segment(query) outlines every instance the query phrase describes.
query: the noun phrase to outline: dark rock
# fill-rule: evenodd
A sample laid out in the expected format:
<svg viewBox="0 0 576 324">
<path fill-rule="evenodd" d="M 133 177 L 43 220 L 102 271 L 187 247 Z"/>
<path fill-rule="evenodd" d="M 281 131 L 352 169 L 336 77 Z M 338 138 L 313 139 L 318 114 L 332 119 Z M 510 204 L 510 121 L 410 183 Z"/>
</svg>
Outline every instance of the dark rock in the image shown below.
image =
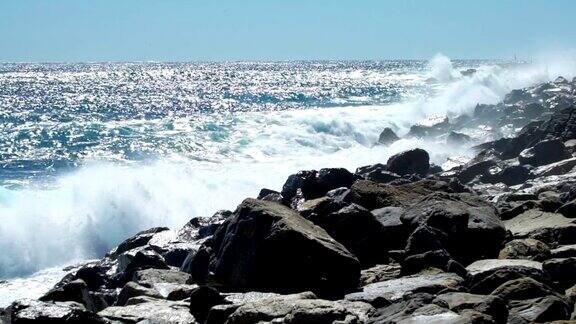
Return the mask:
<svg viewBox="0 0 576 324">
<path fill-rule="evenodd" d="M 484 182 L 491 183 L 497 183 L 501 182 L 508 186 L 512 186 L 525 183 L 528 180 L 532 178 L 531 169 L 529 166 L 521 165 L 510 165 L 503 168 L 494 168 L 489 170 L 487 174 L 480 179 Z"/>
<path fill-rule="evenodd" d="M 515 238 L 532 238 L 537 239 L 553 247 L 559 244 L 572 244 L 576 243 L 576 226 L 573 219 L 568 219 L 560 214 L 543 212 L 539 210 L 530 210 L 504 222 L 506 229 L 510 231 Z"/>
<path fill-rule="evenodd" d="M 471 141 L 471 137 L 465 134 L 456 132 L 455 131 L 451 131 L 448 135 L 446 139 L 446 143 L 450 145 L 461 145 L 469 143 Z"/>
<path fill-rule="evenodd" d="M 487 160 L 469 164 L 465 165 L 462 170 L 457 173 L 457 177 L 461 182 L 466 183 L 470 182 L 476 178 L 482 177 L 488 173 L 488 170 L 492 168 L 498 164 L 492 160 Z"/>
<path fill-rule="evenodd" d="M 411 174 L 415 174 L 426 175 L 428 171 L 430 166 L 428 153 L 424 150 L 418 148 L 411 150 L 407 151 L 394 155 L 388 159 L 387 164 L 388 170 L 397 174 L 402 175 Z"/>
<path fill-rule="evenodd" d="M 374 171 L 387 171 L 387 166 L 383 164 L 379 163 L 376 163 L 378 164 L 363 166 L 356 169 L 355 174 L 358 176 L 363 177 L 363 175 Z"/>
<path fill-rule="evenodd" d="M 365 174 L 363 176 L 364 179 L 372 181 L 379 183 L 390 183 L 397 180 L 401 179 L 401 177 L 393 172 L 376 170 Z"/>
<path fill-rule="evenodd" d="M 552 289 L 552 288 L 529 277 L 522 277 L 517 279 L 508 281 L 509 282 L 504 283 L 494 290 L 491 294 L 492 295 L 498 296 L 506 300 L 521 300 L 532 299 L 552 295 L 559 297 L 563 297 L 561 295 Z"/>
<path fill-rule="evenodd" d="M 326 168 L 319 170 L 316 176 L 317 189 L 324 195 L 329 191 L 335 189 L 343 187 L 349 188 L 355 180 L 357 178 L 347 170 L 343 168 Z"/>
<path fill-rule="evenodd" d="M 135 282 L 146 287 L 151 287 L 155 284 L 161 283 L 186 284 L 191 282 L 191 276 L 187 273 L 180 271 L 169 269 L 146 269 L 144 270 L 140 270 L 135 272 L 132 279 Z"/>
<path fill-rule="evenodd" d="M 549 274 L 553 281 L 560 283 L 563 287 L 567 288 L 576 284 L 576 256 L 571 258 L 562 258 L 550 259 L 543 262 L 543 269 Z"/>
<path fill-rule="evenodd" d="M 271 201 L 281 203 L 283 198 L 282 197 L 281 193 L 280 193 L 276 191 L 264 188 L 259 193 L 257 199 Z"/>
<path fill-rule="evenodd" d="M 388 242 L 390 238 L 386 236 L 387 233 L 384 227 L 372 213 L 366 209 L 356 204 L 352 204 L 329 214 L 318 214 L 307 218 L 315 224 L 323 228 L 328 234 L 354 254 L 364 266 L 370 266 L 379 263 L 386 263 L 388 260 L 387 250 Z"/>
<path fill-rule="evenodd" d="M 441 231 L 448 236 L 443 246 L 455 260 L 466 264 L 476 259 L 493 257 L 497 256 L 505 236 L 505 230 L 503 224 L 496 214 L 496 209 L 483 200 L 470 194 L 457 194 L 435 193 L 428 196 L 406 210 L 401 219 L 403 223 L 415 227 L 422 223 Z"/>
<path fill-rule="evenodd" d="M 409 137 L 425 138 L 426 137 L 436 136 L 441 134 L 447 132 L 450 127 L 449 119 L 446 116 L 443 120 L 432 125 L 422 125 L 420 124 L 411 126 L 411 127 L 407 135 Z"/>
<path fill-rule="evenodd" d="M 224 297 L 216 289 L 205 286 L 200 286 L 192 291 L 190 295 L 190 313 L 193 314 L 196 319 L 201 322 L 204 322 L 210 310 L 214 306 L 224 304 L 229 304 L 230 302 L 226 301 Z"/>
<path fill-rule="evenodd" d="M 509 309 L 510 315 L 519 317 L 529 323 L 539 322 L 537 323 L 548 322 L 558 320 L 565 320 L 570 318 L 570 312 L 571 308 L 565 301 L 558 297 L 554 296 L 547 296 L 529 300 L 515 301 L 509 301 Z"/>
<path fill-rule="evenodd" d="M 554 249 L 551 250 L 551 258 L 567 258 L 576 257 L 576 244 L 572 244 L 574 245 L 569 245 L 559 246 L 558 248 Z"/>
<path fill-rule="evenodd" d="M 409 233 L 409 229 L 401 221 L 401 216 L 404 212 L 404 208 L 400 207 L 383 207 L 385 208 L 376 209 L 371 211 L 373 214 L 383 227 L 383 234 L 386 238 L 386 242 L 385 245 L 387 249 L 392 250 L 404 249 Z"/>
<path fill-rule="evenodd" d="M 197 282 L 221 286 L 226 289 L 286 292 L 308 289 L 329 294 L 356 288 L 360 273 L 359 261 L 339 243 L 330 237 L 325 231 L 286 207 L 275 203 L 246 198 L 226 224 L 217 231 L 212 240 L 205 243 L 194 258 L 192 266 L 192 276 Z"/>
<path fill-rule="evenodd" d="M 134 271 L 151 268 L 158 269 L 169 269 L 165 262 L 163 257 L 156 252 L 151 250 L 142 250 L 137 252 L 134 256 L 126 253 L 122 254 L 118 257 L 118 267 L 117 272 L 123 272 L 130 273 L 130 278 Z"/>
<path fill-rule="evenodd" d="M 535 145 L 521 152 L 518 157 L 520 164 L 528 164 L 534 166 L 539 166 L 552 163 L 569 158 L 570 156 L 562 140 L 556 139 L 549 140 L 546 140 L 539 142 Z"/>
<path fill-rule="evenodd" d="M 576 200 L 572 200 L 558 208 L 557 213 L 559 213 L 568 218 L 576 218 Z"/>
<path fill-rule="evenodd" d="M 317 198 L 321 196 L 315 189 L 316 185 L 316 171 L 301 171 L 295 174 L 290 175 L 283 186 L 281 193 L 285 203 L 289 203 L 291 199 L 295 197 L 299 190 L 306 199 Z"/>
<path fill-rule="evenodd" d="M 387 127 L 380 134 L 378 142 L 379 144 L 388 145 L 392 144 L 400 139 L 392 129 Z"/>
<path fill-rule="evenodd" d="M 118 300 L 117 298 L 116 306 L 124 306 L 130 298 L 138 296 L 149 296 L 147 297 L 162 299 L 162 295 L 157 291 L 153 289 L 142 286 L 134 282 L 128 282 L 120 291 L 118 295 Z"/>
<path fill-rule="evenodd" d="M 132 237 L 124 241 L 120 244 L 114 249 L 108 253 L 108 257 L 115 258 L 121 254 L 135 248 L 144 246 L 153 238 L 155 234 L 165 231 L 170 230 L 165 227 L 156 227 L 138 233 Z"/>
<path fill-rule="evenodd" d="M 523 89 L 517 89 L 513 90 L 509 93 L 505 95 L 503 102 L 507 104 L 514 104 L 524 100 L 529 100 L 533 97 L 532 96 L 527 90 Z"/>
<path fill-rule="evenodd" d="M 77 279 L 55 287 L 38 299 L 42 301 L 64 302 L 68 301 L 72 302 L 76 302 L 85 306 L 87 310 L 94 312 L 98 310 L 96 304 L 90 294 L 88 287 L 84 281 L 80 279 Z"/>
<path fill-rule="evenodd" d="M 432 303 L 434 296 L 428 293 L 421 292 L 423 293 L 416 293 L 406 296 L 405 298 L 385 307 L 376 307 L 378 308 L 368 323 L 374 324 L 385 323 L 398 323 L 410 316 L 417 310 Z"/>
<path fill-rule="evenodd" d="M 533 239 L 528 238 L 526 239 L 516 239 L 511 241 L 506 244 L 499 254 L 499 259 L 525 259 L 539 261 L 543 261 L 551 256 L 550 249 L 548 245 L 540 241 Z"/>
<path fill-rule="evenodd" d="M 542 271 L 542 263 L 536 261 L 511 259 L 489 259 L 477 261 L 471 264 L 466 268 L 469 274 L 469 278 L 470 292 L 478 294 L 489 294 L 505 282 L 523 277 L 529 277 L 541 282 L 548 283 L 548 276 Z"/>
<path fill-rule="evenodd" d="M 461 292 L 449 292 L 451 293 L 442 294 L 435 298 L 434 302 L 436 303 L 441 302 L 446 303 L 449 309 L 458 313 L 468 309 L 474 310 L 488 315 L 492 317 L 496 323 L 506 323 L 508 312 L 507 306 L 504 300 L 497 296 L 484 295 L 480 295 Z"/>
</svg>

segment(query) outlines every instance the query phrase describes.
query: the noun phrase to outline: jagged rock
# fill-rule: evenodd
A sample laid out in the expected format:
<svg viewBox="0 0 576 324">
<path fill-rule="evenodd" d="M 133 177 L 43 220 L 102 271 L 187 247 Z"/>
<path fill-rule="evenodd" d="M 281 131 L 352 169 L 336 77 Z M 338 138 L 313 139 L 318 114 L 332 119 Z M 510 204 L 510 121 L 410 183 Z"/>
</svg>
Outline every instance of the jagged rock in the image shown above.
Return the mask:
<svg viewBox="0 0 576 324">
<path fill-rule="evenodd" d="M 265 189 L 261 189 L 257 197 L 257 199 L 271 201 L 281 203 L 283 199 L 281 193 L 276 191 L 264 188 Z"/>
<path fill-rule="evenodd" d="M 457 177 L 461 182 L 466 183 L 470 182 L 476 178 L 479 178 L 488 174 L 488 170 L 498 165 L 494 160 L 486 160 L 483 161 L 472 163 L 466 165 L 457 173 Z"/>
<path fill-rule="evenodd" d="M 576 243 L 576 226 L 573 219 L 569 219 L 557 213 L 548 213 L 537 210 L 530 210 L 504 222 L 506 229 L 510 231 L 514 237 L 520 238 L 524 238 L 528 237 L 537 239 L 552 246 L 559 244 L 569 244 Z"/>
<path fill-rule="evenodd" d="M 543 261 L 551 256 L 550 249 L 548 245 L 540 241 L 533 239 L 528 238 L 526 239 L 516 239 L 511 241 L 506 244 L 499 254 L 499 259 L 525 259 L 539 261 Z"/>
<path fill-rule="evenodd" d="M 397 174 L 402 175 L 413 174 L 426 175 L 430 167 L 429 158 L 428 153 L 424 150 L 418 148 L 411 150 L 407 151 L 394 155 L 388 159 L 387 164 L 388 170 Z"/>
<path fill-rule="evenodd" d="M 450 128 L 450 124 L 449 119 L 446 117 L 441 120 L 435 118 L 431 120 L 427 120 L 427 124 L 419 124 L 411 126 L 411 127 L 407 135 L 409 137 L 414 137 L 421 138 L 439 135 L 446 132 Z"/>
<path fill-rule="evenodd" d="M 514 104 L 524 100 L 529 100 L 533 97 L 532 96 L 526 89 L 517 89 L 513 90 L 509 93 L 505 95 L 503 102 L 507 104 Z"/>
<path fill-rule="evenodd" d="M 364 286 L 361 292 L 357 292 L 346 295 L 346 300 L 367 302 L 377 307 L 384 302 L 396 302 L 413 293 L 418 292 L 437 293 L 442 290 L 447 289 L 457 289 L 463 284 L 464 280 L 458 275 L 450 273 L 439 273 L 441 274 L 421 275 L 413 275 L 371 284 Z"/>
<path fill-rule="evenodd" d="M 504 300 L 497 296 L 484 295 L 480 295 L 461 292 L 449 292 L 451 293 L 442 294 L 435 298 L 434 302 L 436 303 L 441 302 L 446 303 L 449 309 L 459 313 L 464 310 L 471 309 L 490 316 L 498 323 L 505 323 L 508 316 L 508 311 L 507 306 Z"/>
<path fill-rule="evenodd" d="M 400 139 L 392 129 L 387 127 L 380 133 L 378 143 L 381 144 L 385 145 L 389 145 L 399 140 Z"/>
<path fill-rule="evenodd" d="M 237 209 L 234 214 L 217 232 L 210 241 L 205 243 L 194 258 L 192 266 L 192 277 L 197 282 L 217 285 L 231 289 L 288 292 L 309 289 L 322 293 L 329 293 L 353 289 L 357 285 L 360 273 L 359 262 L 346 248 L 329 236 L 326 231 L 305 219 L 289 208 L 275 203 L 251 199 L 246 199 Z"/>
<path fill-rule="evenodd" d="M 576 166 L 576 158 L 569 158 L 561 161 L 545 165 L 531 170 L 532 177 L 543 177 L 557 175 L 562 175 L 571 172 Z"/>
<path fill-rule="evenodd" d="M 214 234 L 215 230 L 233 213 L 227 210 L 220 210 L 210 217 L 194 217 L 178 231 L 177 235 L 178 239 L 185 241 L 193 241 L 200 240 L 204 238 L 208 237 Z"/>
<path fill-rule="evenodd" d="M 293 198 L 297 195 L 298 191 L 307 199 L 317 198 L 322 196 L 315 190 L 316 182 L 316 176 L 317 172 L 313 170 L 311 171 L 301 171 L 295 174 L 289 176 L 282 188 L 281 194 L 286 204 Z"/>
<path fill-rule="evenodd" d="M 110 306 L 97 314 L 111 321 L 118 321 L 124 323 L 138 323 L 143 321 L 146 323 L 163 323 L 192 324 L 197 323 L 195 319 L 188 309 L 188 304 L 184 302 L 169 301 L 146 297 L 140 297 L 137 303 L 123 306 Z"/>
<path fill-rule="evenodd" d="M 384 263 L 388 261 L 388 242 L 390 238 L 386 236 L 387 232 L 384 227 L 370 211 L 356 204 L 351 204 L 337 211 L 327 214 L 317 214 L 307 218 L 315 224 L 323 228 L 328 234 L 354 254 L 364 266 L 370 266 L 379 263 Z"/>
<path fill-rule="evenodd" d="M 420 224 L 426 224 L 441 231 L 446 234 L 447 238 L 443 246 L 454 259 L 466 263 L 476 259 L 495 257 L 498 253 L 505 236 L 505 230 L 503 224 L 496 214 L 496 209 L 483 200 L 470 194 L 457 194 L 435 193 L 427 196 L 419 202 L 408 208 L 401 218 L 402 222 L 414 228 Z M 476 243 L 482 241 L 481 245 Z"/>
<path fill-rule="evenodd" d="M 434 296 L 428 293 L 415 293 L 413 294 L 407 295 L 402 299 L 392 304 L 388 304 L 380 305 L 386 307 L 380 307 L 376 306 L 377 310 L 367 323 L 375 324 L 380 323 L 397 323 L 412 315 L 418 309 L 432 303 Z"/>
<path fill-rule="evenodd" d="M 10 307 L 11 317 L 12 323 L 16 324 L 31 323 L 44 323 L 97 324 L 105 324 L 106 321 L 94 313 L 86 310 L 82 305 L 74 302 L 45 302 L 26 299 L 14 302 Z"/>
<path fill-rule="evenodd" d="M 213 288 L 205 286 L 200 286 L 192 291 L 190 295 L 190 312 L 197 319 L 201 322 L 204 322 L 210 310 L 213 306 L 225 304 L 230 304 L 230 302 L 226 301 L 224 296 L 219 293 L 218 291 Z"/>
<path fill-rule="evenodd" d="M 544 140 L 529 148 L 524 150 L 519 154 L 518 159 L 521 164 L 528 164 L 534 166 L 539 166 L 557 162 L 570 157 L 570 156 L 562 140 L 556 139 L 551 139 L 549 140 Z"/>
<path fill-rule="evenodd" d="M 156 234 L 164 231 L 168 231 L 169 229 L 165 227 L 155 227 L 138 233 L 130 238 L 125 240 L 121 243 L 114 249 L 108 253 L 108 257 L 115 258 L 123 253 L 138 247 L 142 247 L 146 245 L 154 236 Z"/>
<path fill-rule="evenodd" d="M 137 252 L 133 255 L 126 253 L 124 253 L 118 256 L 118 267 L 117 272 L 123 272 L 130 273 L 130 278 L 134 271 L 151 268 L 158 269 L 169 269 L 165 262 L 164 258 L 156 252 L 152 250 L 142 250 Z"/>
<path fill-rule="evenodd" d="M 550 276 L 554 281 L 560 283 L 564 287 L 568 287 L 576 284 L 576 256 L 571 258 L 562 258 L 550 259 L 543 262 L 543 268 Z"/>
<path fill-rule="evenodd" d="M 495 167 L 488 170 L 488 173 L 481 177 L 481 181 L 487 183 L 497 183 L 501 182 L 508 186 L 512 186 L 525 183 L 525 182 L 533 177 L 531 173 L 531 167 L 524 165 L 509 165 L 502 168 L 498 167 Z"/>
<path fill-rule="evenodd" d="M 145 296 L 153 298 L 162 299 L 163 296 L 157 291 L 153 289 L 142 286 L 134 282 L 128 282 L 120 291 L 118 295 L 118 300 L 117 298 L 116 306 L 124 306 L 129 299 L 133 297 L 140 296 Z"/>
<path fill-rule="evenodd" d="M 406 241 L 409 234 L 409 229 L 401 222 L 401 217 L 404 212 L 404 208 L 400 207 L 385 207 L 373 210 L 371 212 L 382 226 L 386 240 L 385 246 L 391 250 L 396 250 L 403 249 L 406 244 Z"/>
<path fill-rule="evenodd" d="M 559 208 L 558 208 L 557 212 L 568 218 L 576 218 L 576 200 L 572 200 L 572 201 L 566 203 Z"/>
<path fill-rule="evenodd" d="M 375 170 L 370 172 L 363 175 L 363 178 L 367 180 L 373 181 L 379 183 L 390 183 L 394 181 L 400 180 L 401 178 L 400 176 L 392 172 L 388 171 Z"/>
</svg>

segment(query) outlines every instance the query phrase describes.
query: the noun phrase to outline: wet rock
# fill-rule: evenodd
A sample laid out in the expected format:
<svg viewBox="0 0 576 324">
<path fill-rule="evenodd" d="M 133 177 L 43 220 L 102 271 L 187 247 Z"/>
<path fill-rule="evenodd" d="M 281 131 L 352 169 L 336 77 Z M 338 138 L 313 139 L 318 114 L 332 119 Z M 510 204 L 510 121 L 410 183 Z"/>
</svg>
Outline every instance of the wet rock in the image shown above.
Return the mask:
<svg viewBox="0 0 576 324">
<path fill-rule="evenodd" d="M 386 229 L 370 211 L 356 204 L 351 204 L 335 212 L 328 214 L 317 214 L 308 218 L 311 221 L 325 230 L 330 236 L 343 245 L 358 258 L 361 263 L 365 266 L 370 266 L 379 263 L 383 263 L 388 262 L 387 243 L 390 239 L 387 235 Z"/>
<path fill-rule="evenodd" d="M 456 132 L 455 131 L 451 131 L 448 135 L 446 139 L 446 143 L 450 145 L 461 145 L 469 143 L 472 140 L 471 137 L 465 134 Z"/>
<path fill-rule="evenodd" d="M 82 305 L 74 302 L 47 302 L 32 300 L 20 300 L 12 304 L 10 308 L 12 323 L 16 324 L 29 323 L 52 323 L 89 324 L 104 324 L 106 321 L 94 313 L 86 310 Z"/>
<path fill-rule="evenodd" d="M 316 171 L 312 170 L 313 171 L 301 171 L 295 174 L 289 176 L 282 188 L 281 194 L 284 200 L 284 203 L 288 203 L 297 195 L 298 191 L 302 194 L 304 198 L 308 199 L 321 197 L 322 195 L 316 191 Z"/>
<path fill-rule="evenodd" d="M 144 270 L 136 271 L 133 276 L 132 280 L 139 284 L 147 287 L 151 287 L 155 284 L 162 283 L 186 284 L 191 282 L 191 276 L 187 273 L 171 269 L 146 269 Z"/>
<path fill-rule="evenodd" d="M 479 178 L 486 175 L 488 172 L 488 170 L 496 166 L 498 164 L 493 160 L 487 160 L 465 165 L 457 174 L 458 179 L 462 182 L 466 183 L 470 182 L 476 178 Z"/>
<path fill-rule="evenodd" d="M 506 94 L 504 99 L 503 102 L 507 104 L 513 104 L 526 100 L 531 100 L 532 96 L 527 90 L 523 89 L 516 89 L 509 92 L 511 93 Z"/>
<path fill-rule="evenodd" d="M 281 203 L 283 199 L 281 193 L 276 191 L 264 188 L 259 193 L 257 197 L 257 199 L 271 201 Z"/>
<path fill-rule="evenodd" d="M 531 167 L 523 165 L 509 165 L 502 168 L 498 168 L 500 167 L 490 169 L 481 179 L 483 182 L 490 183 L 503 183 L 508 186 L 512 186 L 525 183 L 525 182 L 533 177 L 531 173 Z"/>
<path fill-rule="evenodd" d="M 558 208 L 557 212 L 568 218 L 576 218 L 576 200 L 572 200 L 572 201 L 566 203 L 560 207 Z"/>
<path fill-rule="evenodd" d="M 404 208 L 400 207 L 385 207 L 373 210 L 371 212 L 382 226 L 383 228 L 383 234 L 386 238 L 385 247 L 390 250 L 399 250 L 404 248 L 409 234 L 409 229 L 401 222 L 401 217 L 404 212 Z"/>
<path fill-rule="evenodd" d="M 124 241 L 120 244 L 114 249 L 108 253 L 108 257 L 115 258 L 121 254 L 128 251 L 138 247 L 142 247 L 146 245 L 154 236 L 156 234 L 164 231 L 168 231 L 169 229 L 165 227 L 156 227 L 138 233 L 132 237 Z"/>
<path fill-rule="evenodd" d="M 325 230 L 315 225 L 287 207 L 274 203 L 247 198 L 237 209 L 232 217 L 217 232 L 211 241 L 206 242 L 194 258 L 192 266 L 192 277 L 197 282 L 217 285 L 230 289 L 287 292 L 309 289 L 322 293 L 337 293 L 332 290 L 346 291 L 357 286 L 360 273 L 359 261 L 347 249 L 328 235 Z"/>
<path fill-rule="evenodd" d="M 408 295 L 404 298 L 392 304 L 385 304 L 378 307 L 372 318 L 369 319 L 368 323 L 397 323 L 409 317 L 417 310 L 432 303 L 434 296 L 428 293 L 413 293 L 415 294 Z"/>
<path fill-rule="evenodd" d="M 205 286 L 200 286 L 192 291 L 190 295 L 190 313 L 193 314 L 196 319 L 201 322 L 204 322 L 210 310 L 213 306 L 225 304 L 230 304 L 230 302 L 226 301 L 224 296 L 219 293 L 218 291 L 213 288 Z"/>
<path fill-rule="evenodd" d="M 346 295 L 346 300 L 367 302 L 376 306 L 381 305 L 386 302 L 392 303 L 401 300 L 406 296 L 418 292 L 437 293 L 442 290 L 447 289 L 457 289 L 463 284 L 464 280 L 456 274 L 448 273 L 439 273 L 441 274 L 421 275 L 413 275 L 371 284 L 363 287 L 361 292 L 353 293 Z"/>
<path fill-rule="evenodd" d="M 553 258 L 565 258 L 576 257 L 576 244 L 571 244 L 573 245 L 568 245 L 560 246 L 557 248 L 551 250 L 551 254 L 550 257 Z"/>
<path fill-rule="evenodd" d="M 111 321 L 118 321 L 124 323 L 136 323 L 144 321 L 147 323 L 166 323 L 189 324 L 197 323 L 195 319 L 188 309 L 188 304 L 184 302 L 169 301 L 143 297 L 139 299 L 137 304 L 130 304 L 123 306 L 116 306 L 108 307 L 97 314 Z"/>
<path fill-rule="evenodd" d="M 466 267 L 469 274 L 469 278 L 470 292 L 480 294 L 489 294 L 502 284 L 509 281 L 523 277 L 529 277 L 541 282 L 547 282 L 548 277 L 542 269 L 542 263 L 536 261 L 513 259 L 489 259 L 485 260 L 480 260 L 473 263 Z"/>
<path fill-rule="evenodd" d="M 384 171 L 376 170 L 365 174 L 363 176 L 364 179 L 372 181 L 379 183 L 390 183 L 398 180 L 402 178 L 398 175 L 394 173 L 389 171 Z"/>
<path fill-rule="evenodd" d="M 392 129 L 387 127 L 380 134 L 378 142 L 379 144 L 388 145 L 392 144 L 400 139 Z"/>
<path fill-rule="evenodd" d="M 511 241 L 506 244 L 499 254 L 499 259 L 525 259 L 529 260 L 542 261 L 550 257 L 550 249 L 548 245 L 540 241 L 533 239 L 528 238 L 526 239 L 516 239 Z"/>
<path fill-rule="evenodd" d="M 441 120 L 435 119 L 431 120 L 427 120 L 427 124 L 419 124 L 411 126 L 411 127 L 407 135 L 409 137 L 425 138 L 426 137 L 436 136 L 447 132 L 450 127 L 449 119 L 446 117 Z"/>
<path fill-rule="evenodd" d="M 520 163 L 535 166 L 540 166 L 560 161 L 570 157 L 569 153 L 564 145 L 563 141 L 558 139 L 552 139 L 550 140 L 546 140 L 539 142 L 535 145 L 521 152 L 518 157 Z"/>
<path fill-rule="evenodd" d="M 411 150 L 407 151 L 394 155 L 388 159 L 387 166 L 389 171 L 393 172 L 400 175 L 415 174 L 426 175 L 428 171 L 430 166 L 428 153 L 424 150 L 418 148 Z"/>
<path fill-rule="evenodd" d="M 127 253 L 121 254 L 118 258 L 118 267 L 117 272 L 123 272 L 130 273 L 130 278 L 134 271 L 142 269 L 154 268 L 155 269 L 169 269 L 165 262 L 164 258 L 156 252 L 152 250 L 142 250 L 137 252 L 133 255 Z"/>
<path fill-rule="evenodd" d="M 38 299 L 42 301 L 65 302 L 65 301 L 76 302 L 83 305 L 88 310 L 93 312 L 98 310 L 97 305 L 90 294 L 88 287 L 84 281 L 80 279 L 74 280 L 55 287 Z"/>
<path fill-rule="evenodd" d="M 400 277 L 401 269 L 400 264 L 388 264 L 386 265 L 377 265 L 371 268 L 366 269 L 361 271 L 360 284 L 361 286 L 365 286 L 369 284 L 394 279 Z"/>
</svg>

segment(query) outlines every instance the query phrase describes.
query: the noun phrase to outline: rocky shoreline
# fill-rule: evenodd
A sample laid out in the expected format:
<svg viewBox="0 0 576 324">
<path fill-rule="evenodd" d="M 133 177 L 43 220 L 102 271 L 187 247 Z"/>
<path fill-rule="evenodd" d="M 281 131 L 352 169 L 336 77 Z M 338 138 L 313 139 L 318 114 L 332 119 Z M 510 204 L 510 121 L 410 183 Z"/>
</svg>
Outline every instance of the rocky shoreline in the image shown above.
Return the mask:
<svg viewBox="0 0 576 324">
<path fill-rule="evenodd" d="M 256 199 L 247 198 L 233 211 L 220 211 L 210 218 L 194 218 L 181 229 L 153 228 L 139 233 L 123 242 L 99 261 L 87 263 L 75 269 L 39 300 L 19 300 L 1 312 L 1 320 L 10 323 L 271 323 L 526 323 L 576 320 L 576 139 L 576 82 L 559 77 L 556 81 L 513 91 L 497 105 L 478 105 L 471 116 L 463 115 L 427 126 L 415 125 L 406 136 L 444 138 L 449 145 L 466 145 L 471 139 L 462 129 L 481 126 L 493 130 L 495 138 L 503 127 L 522 128 L 514 137 L 506 137 L 477 146 L 478 154 L 469 162 L 447 171 L 430 164 L 428 151 L 416 149 L 394 155 L 386 163 L 360 167 L 354 173 L 338 168 L 302 171 L 289 176 L 281 191 L 263 189 Z M 381 145 L 388 145 L 399 139 L 392 129 L 385 129 L 380 137 Z"/>
</svg>

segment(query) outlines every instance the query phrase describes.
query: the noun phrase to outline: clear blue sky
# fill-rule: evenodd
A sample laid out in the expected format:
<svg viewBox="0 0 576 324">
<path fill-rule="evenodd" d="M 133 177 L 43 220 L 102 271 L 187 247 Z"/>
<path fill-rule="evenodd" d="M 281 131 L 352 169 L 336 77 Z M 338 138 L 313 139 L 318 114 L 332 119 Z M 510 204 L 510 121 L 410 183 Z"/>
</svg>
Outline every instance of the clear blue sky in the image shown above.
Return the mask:
<svg viewBox="0 0 576 324">
<path fill-rule="evenodd" d="M 169 61 L 214 60 L 350 59 L 429 58 L 439 51 L 453 58 L 509 58 L 517 53 L 520 57 L 549 46 L 576 47 L 576 0 L 360 0 L 350 1 L 328 0 L 202 0 L 0 0 L 0 61 L 135 61 L 150 60 Z"/>
</svg>

